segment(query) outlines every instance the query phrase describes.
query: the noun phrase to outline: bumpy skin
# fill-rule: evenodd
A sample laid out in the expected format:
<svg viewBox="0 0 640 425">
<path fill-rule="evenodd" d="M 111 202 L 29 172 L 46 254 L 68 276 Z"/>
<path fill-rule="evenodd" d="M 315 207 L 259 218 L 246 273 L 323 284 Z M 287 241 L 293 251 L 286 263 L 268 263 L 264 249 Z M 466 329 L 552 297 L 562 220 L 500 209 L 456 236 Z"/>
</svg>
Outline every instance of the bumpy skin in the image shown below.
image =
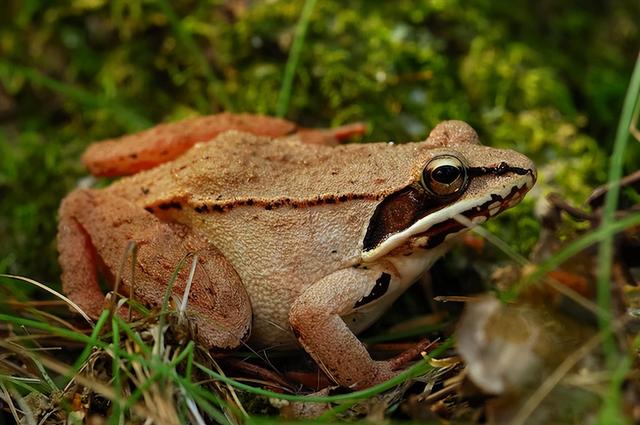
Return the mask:
<svg viewBox="0 0 640 425">
<path fill-rule="evenodd" d="M 368 326 L 425 270 L 447 249 L 448 242 L 428 247 L 428 236 L 424 228 L 416 236 L 407 230 L 414 222 L 443 216 L 449 209 L 492 203 L 492 213 L 477 209 L 488 217 L 514 204 L 532 184 L 535 176 L 532 162 L 516 152 L 480 146 L 476 133 L 465 123 L 452 121 L 440 124 L 425 142 L 398 145 L 383 143 L 331 146 L 344 129 L 317 132 L 276 139 L 231 130 L 205 143 L 197 144 L 176 159 L 121 180 L 102 190 L 73 192 L 61 206 L 60 248 L 64 288 L 76 302 L 95 309 L 101 296 L 95 283 L 87 282 L 85 272 L 94 274 L 98 257 L 113 271 L 126 240 L 154 241 L 173 234 L 171 244 L 179 247 L 172 259 L 163 259 L 164 274 L 160 271 L 145 285 L 146 303 L 157 303 L 172 269 L 168 264 L 201 244 L 210 248 L 216 264 L 228 261 L 238 275 L 224 266 L 216 266 L 218 280 L 233 292 L 238 289 L 238 276 L 251 302 L 238 290 L 241 301 L 218 301 L 211 309 L 210 317 L 236 317 L 239 308 L 244 313 L 250 302 L 253 314 L 251 344 L 271 348 L 289 348 L 299 343 L 338 384 L 352 388 L 364 388 L 393 376 L 392 363 L 373 361 L 355 334 Z M 431 159 L 444 154 L 460 156 L 477 174 L 457 198 L 438 202 L 427 213 L 416 215 L 422 207 L 408 198 L 395 195 L 409 189 L 426 196 L 420 185 L 422 170 Z M 364 247 L 364 239 L 373 226 L 390 240 L 401 241 L 390 247 L 384 240 L 377 247 Z M 130 135 L 118 144 L 116 161 L 138 151 Z M 527 170 L 526 175 L 498 171 L 500 163 Z M 146 149 L 153 151 L 153 140 L 146 133 L 141 136 Z M 146 271 L 157 260 L 139 260 L 140 268 Z M 97 223 L 92 222 L 96 209 L 102 211 Z M 124 222 L 131 227 L 127 233 L 120 230 Z M 503 194 L 504 201 L 496 200 L 495 193 Z M 375 215 L 381 206 L 388 212 Z M 234 334 L 241 339 L 241 325 Z M 205 277 L 216 273 L 211 266 Z M 204 302 L 200 311 L 207 315 Z M 76 277 L 75 269 L 84 271 Z M 108 163 L 105 168 L 119 167 Z M 166 142 L 157 142 L 164 149 Z"/>
</svg>

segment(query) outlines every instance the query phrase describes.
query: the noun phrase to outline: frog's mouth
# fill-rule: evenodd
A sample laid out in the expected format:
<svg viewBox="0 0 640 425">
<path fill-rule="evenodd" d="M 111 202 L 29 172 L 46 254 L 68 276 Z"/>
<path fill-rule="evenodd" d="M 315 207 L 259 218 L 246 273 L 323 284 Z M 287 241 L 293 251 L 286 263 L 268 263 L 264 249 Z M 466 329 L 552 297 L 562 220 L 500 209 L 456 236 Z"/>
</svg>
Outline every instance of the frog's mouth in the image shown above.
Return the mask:
<svg viewBox="0 0 640 425">
<path fill-rule="evenodd" d="M 452 235 L 469 228 L 468 223 L 470 222 L 474 225 L 482 224 L 491 217 L 495 216 L 503 211 L 516 205 L 521 201 L 530 188 L 525 184 L 520 187 L 514 185 L 510 192 L 504 197 L 496 194 L 492 194 L 490 199 L 481 204 L 469 210 L 465 211 L 459 214 L 468 220 L 459 219 L 458 215 L 439 223 L 432 225 L 427 231 L 413 235 L 414 239 L 426 237 L 426 241 L 420 246 L 429 249 L 436 247 L 446 240 L 447 235 Z"/>
<path fill-rule="evenodd" d="M 450 205 L 433 212 L 422 217 L 410 226 L 396 233 L 390 235 L 376 246 L 367 251 L 366 246 L 362 257 L 365 262 L 373 261 L 401 246 L 411 240 L 413 246 L 428 249 L 432 249 L 441 244 L 450 237 L 462 231 L 469 229 L 468 223 L 475 225 L 483 223 L 488 219 L 519 203 L 527 192 L 532 188 L 535 182 L 535 173 L 532 169 L 525 174 L 519 176 L 516 180 L 510 179 L 511 183 L 505 185 L 500 189 L 485 196 L 458 200 Z"/>
</svg>

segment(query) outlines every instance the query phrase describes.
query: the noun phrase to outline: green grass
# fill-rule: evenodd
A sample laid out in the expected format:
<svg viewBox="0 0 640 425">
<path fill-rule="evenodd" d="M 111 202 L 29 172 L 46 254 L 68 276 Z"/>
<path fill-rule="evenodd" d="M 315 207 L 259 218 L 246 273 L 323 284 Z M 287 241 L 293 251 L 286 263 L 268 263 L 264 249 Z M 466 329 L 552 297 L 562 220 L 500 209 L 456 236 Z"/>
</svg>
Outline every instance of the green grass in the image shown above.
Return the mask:
<svg viewBox="0 0 640 425">
<path fill-rule="evenodd" d="M 276 115 L 280 117 L 286 116 L 289 106 L 290 99 L 292 94 L 293 84 L 300 59 L 301 53 L 304 46 L 307 30 L 312 12 L 315 6 L 316 0 L 305 0 L 304 6 L 302 12 L 299 22 L 297 26 L 295 35 L 286 65 L 283 81 L 280 89 L 276 106 Z"/>
<path fill-rule="evenodd" d="M 43 321 L 29 319 L 14 315 L 0 314 L 0 322 L 24 329 L 41 330 L 46 334 L 62 338 L 60 344 L 64 345 L 64 339 L 85 344 L 72 366 L 66 366 L 47 355 L 41 356 L 17 345 L 3 344 L 7 354 L 24 357 L 36 363 L 40 372 L 39 387 L 23 385 L 19 376 L 3 376 L 1 382 L 10 387 L 19 387 L 31 393 L 41 393 L 48 397 L 60 390 L 47 373 L 48 369 L 64 378 L 59 385 L 67 388 L 72 381 L 77 381 L 111 400 L 113 407 L 110 416 L 110 423 L 119 423 L 123 414 L 145 412 L 158 420 L 149 404 L 150 393 L 153 389 L 170 387 L 182 389 L 181 397 L 170 393 L 165 394 L 167 404 L 171 404 L 172 397 L 176 397 L 177 409 L 188 409 L 184 404 L 193 399 L 196 406 L 219 423 L 229 423 L 224 414 L 247 416 L 241 410 L 218 397 L 216 393 L 196 383 L 197 371 L 214 382 L 225 384 L 249 394 L 294 402 L 323 403 L 333 403 L 337 406 L 323 415 L 326 420 L 337 412 L 347 409 L 363 399 L 368 399 L 397 386 L 409 379 L 425 374 L 433 368 L 428 362 L 429 358 L 438 356 L 452 346 L 452 340 L 446 341 L 438 347 L 424 360 L 407 369 L 389 381 L 364 390 L 331 396 L 317 396 L 299 395 L 274 392 L 240 382 L 213 370 L 208 363 L 193 359 L 196 346 L 192 340 L 181 347 L 165 345 L 162 333 L 155 332 L 152 343 L 145 342 L 140 332 L 148 332 L 148 327 L 138 325 L 134 328 L 118 316 L 112 316 L 106 309 L 91 330 L 91 335 L 49 324 Z M 82 370 L 86 373 L 90 358 L 95 358 L 99 352 L 112 358 L 112 365 L 109 389 L 105 395 L 104 385 L 93 383 L 79 374 Z M 128 385 L 135 385 L 131 394 L 125 398 L 121 398 L 124 381 L 128 381 Z M 155 329 L 166 329 L 160 323 Z"/>
<path fill-rule="evenodd" d="M 620 190 L 618 183 L 623 176 L 623 165 L 631 128 L 634 112 L 640 103 L 640 56 L 638 56 L 626 95 L 610 161 L 608 181 L 609 186 L 602 213 L 601 226 L 605 227 L 617 221 L 614 215 L 617 209 Z M 611 388 L 604 400 L 604 404 L 599 419 L 601 424 L 625 424 L 630 422 L 623 414 L 621 409 L 622 401 L 622 386 L 625 378 L 633 362 L 630 358 L 635 357 L 637 345 L 630 347 L 634 350 L 629 353 L 620 353 L 617 348 L 613 328 L 613 317 L 609 315 L 600 315 L 600 326 L 606 337 L 603 342 L 608 367 L 612 372 Z M 600 243 L 598 253 L 597 270 L 598 288 L 597 297 L 598 305 L 602 311 L 612 311 L 611 293 L 614 249 L 614 234 L 607 234 Z M 631 217 L 635 217 L 640 223 L 640 212 Z"/>
</svg>

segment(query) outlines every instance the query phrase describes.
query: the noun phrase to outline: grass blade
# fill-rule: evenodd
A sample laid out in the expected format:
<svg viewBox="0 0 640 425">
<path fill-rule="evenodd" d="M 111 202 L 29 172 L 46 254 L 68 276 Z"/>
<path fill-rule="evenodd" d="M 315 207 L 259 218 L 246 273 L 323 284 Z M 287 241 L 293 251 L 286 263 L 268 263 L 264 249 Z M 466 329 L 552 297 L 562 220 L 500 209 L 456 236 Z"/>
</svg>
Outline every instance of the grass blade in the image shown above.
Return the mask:
<svg viewBox="0 0 640 425">
<path fill-rule="evenodd" d="M 597 260 L 597 300 L 601 310 L 609 312 L 609 314 L 599 316 L 599 324 L 605 335 L 603 346 L 607 368 L 613 373 L 610 390 L 604 398 L 602 407 L 600 411 L 599 424 L 624 424 L 628 422 L 621 408 L 621 390 L 625 375 L 631 365 L 629 360 L 619 358 L 624 355 L 618 351 L 611 324 L 613 319 L 612 314 L 611 278 L 614 250 L 614 234 L 608 233 L 600 242 Z M 621 115 L 618 125 L 609 167 L 608 187 L 602 212 L 601 228 L 605 228 L 616 221 L 615 217 L 620 189 L 619 183 L 622 177 L 624 157 L 634 117 L 634 111 L 640 95 L 640 54 L 636 61 L 625 97 Z"/>
<path fill-rule="evenodd" d="M 93 321 L 89 317 L 79 306 L 70 299 L 62 294 L 43 284 L 32 279 L 20 276 L 13 275 L 7 274 L 0 274 L 0 278 L 1 277 L 23 281 L 31 284 L 50 293 L 55 296 L 59 298 L 68 304 L 80 314 L 89 324 L 93 325 Z"/>
<path fill-rule="evenodd" d="M 280 90 L 276 107 L 276 115 L 283 118 L 287 113 L 291 96 L 294 76 L 297 68 L 305 41 L 308 26 L 310 19 L 316 0 L 306 0 L 304 4 L 300 19 L 296 28 L 294 39 L 288 59 L 285 68 L 285 72 L 282 85 Z"/>
<path fill-rule="evenodd" d="M 613 150 L 611 157 L 608 177 L 609 189 L 606 195 L 602 214 L 601 227 L 605 228 L 614 222 L 620 190 L 619 182 L 622 176 L 623 162 L 627 143 L 630 136 L 629 130 L 633 118 L 633 114 L 637 100 L 640 95 L 640 55 L 636 62 L 624 101 L 621 118 L 618 124 Z M 611 311 L 611 276 L 613 256 L 613 242 L 614 234 L 609 233 L 604 236 L 600 243 L 597 261 L 597 297 L 600 308 L 604 311 Z M 617 355 L 613 335 L 609 335 L 604 342 L 605 353 L 607 357 L 608 367 L 614 367 L 617 362 Z M 600 325 L 603 330 L 610 329 L 611 316 L 600 316 Z"/>
</svg>

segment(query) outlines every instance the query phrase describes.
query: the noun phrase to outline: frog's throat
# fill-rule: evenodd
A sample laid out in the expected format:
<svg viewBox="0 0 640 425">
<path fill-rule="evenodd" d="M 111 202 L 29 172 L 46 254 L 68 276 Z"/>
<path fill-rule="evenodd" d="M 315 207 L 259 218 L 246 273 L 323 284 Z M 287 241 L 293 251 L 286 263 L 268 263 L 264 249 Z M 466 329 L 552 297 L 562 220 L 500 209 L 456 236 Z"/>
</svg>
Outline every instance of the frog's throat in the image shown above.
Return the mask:
<svg viewBox="0 0 640 425">
<path fill-rule="evenodd" d="M 427 249 L 432 249 L 441 244 L 449 236 L 470 228 L 458 221 L 455 217 L 461 215 L 469 220 L 474 226 L 483 223 L 488 219 L 511 207 L 515 206 L 533 186 L 535 182 L 535 174 L 529 173 L 519 176 L 516 182 L 504 186 L 482 197 L 459 200 L 451 205 L 436 211 L 423 217 L 407 228 L 391 235 L 374 248 L 363 252 L 362 259 L 366 262 L 374 261 L 387 254 L 411 240 L 420 239 L 420 246 Z"/>
</svg>

